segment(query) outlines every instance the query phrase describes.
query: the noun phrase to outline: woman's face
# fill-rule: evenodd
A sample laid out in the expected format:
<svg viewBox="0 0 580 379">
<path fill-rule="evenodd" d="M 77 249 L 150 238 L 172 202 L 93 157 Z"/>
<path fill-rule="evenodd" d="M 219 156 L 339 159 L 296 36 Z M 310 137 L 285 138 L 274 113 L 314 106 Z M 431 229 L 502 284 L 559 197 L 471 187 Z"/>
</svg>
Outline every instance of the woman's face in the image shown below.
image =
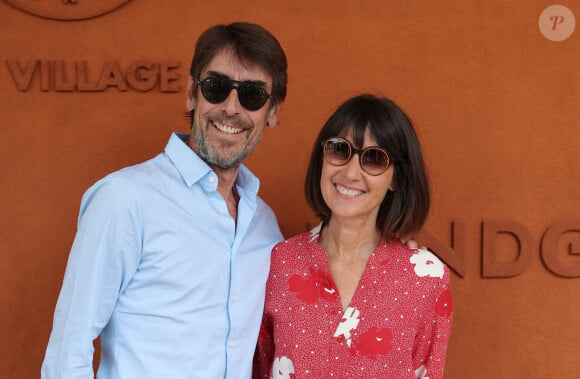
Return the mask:
<svg viewBox="0 0 580 379">
<path fill-rule="evenodd" d="M 393 189 L 393 180 L 394 168 L 391 164 L 384 173 L 375 176 L 365 173 L 360 166 L 360 156 L 354 153 L 349 162 L 341 166 L 335 166 L 329 163 L 324 158 L 320 182 L 322 197 L 332 212 L 331 219 L 356 219 L 369 221 L 375 225 L 380 205 L 389 190 Z M 363 148 L 378 145 L 367 128 L 365 132 Z M 352 133 L 348 127 L 349 132 L 341 137 L 353 143 Z"/>
</svg>

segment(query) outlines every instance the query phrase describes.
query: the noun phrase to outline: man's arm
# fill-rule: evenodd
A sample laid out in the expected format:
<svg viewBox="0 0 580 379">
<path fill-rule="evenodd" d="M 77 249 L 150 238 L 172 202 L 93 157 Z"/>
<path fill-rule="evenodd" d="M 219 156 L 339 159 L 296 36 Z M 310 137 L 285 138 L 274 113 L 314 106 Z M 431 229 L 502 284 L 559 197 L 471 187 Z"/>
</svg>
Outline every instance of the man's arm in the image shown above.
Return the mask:
<svg viewBox="0 0 580 379">
<path fill-rule="evenodd" d="M 86 192 L 82 200 L 77 233 L 69 257 L 61 291 L 57 302 L 52 330 L 41 372 L 42 379 L 63 378 L 94 378 L 92 363 L 94 351 L 93 343 L 107 323 L 115 306 L 118 295 L 126 285 L 137 268 L 141 250 L 141 225 L 136 196 L 128 182 L 120 176 L 114 174 L 97 183 Z"/>
</svg>

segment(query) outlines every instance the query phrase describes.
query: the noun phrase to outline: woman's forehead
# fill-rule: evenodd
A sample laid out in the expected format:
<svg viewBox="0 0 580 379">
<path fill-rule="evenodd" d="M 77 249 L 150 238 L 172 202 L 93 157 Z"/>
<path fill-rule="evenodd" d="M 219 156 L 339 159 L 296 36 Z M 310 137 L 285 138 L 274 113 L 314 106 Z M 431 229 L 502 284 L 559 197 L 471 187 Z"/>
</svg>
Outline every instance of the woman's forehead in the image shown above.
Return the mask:
<svg viewBox="0 0 580 379">
<path fill-rule="evenodd" d="M 369 124 L 367 124 L 364 128 L 360 126 L 351 123 L 343 126 L 338 136 L 346 139 L 352 143 L 357 147 L 375 146 L 377 145 L 377 141 L 373 133 Z"/>
</svg>

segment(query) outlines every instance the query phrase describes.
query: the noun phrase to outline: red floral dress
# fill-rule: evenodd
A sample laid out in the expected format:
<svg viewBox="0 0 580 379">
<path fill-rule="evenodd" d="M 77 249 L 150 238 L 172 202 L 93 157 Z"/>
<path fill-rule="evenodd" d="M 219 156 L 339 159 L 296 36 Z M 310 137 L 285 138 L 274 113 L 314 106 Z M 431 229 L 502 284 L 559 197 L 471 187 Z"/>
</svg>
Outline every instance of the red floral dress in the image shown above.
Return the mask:
<svg viewBox="0 0 580 379">
<path fill-rule="evenodd" d="M 447 343 L 452 323 L 452 304 L 449 269 L 430 251 L 410 249 L 395 239 L 380 244 L 370 257 L 365 271 L 348 307 L 343 311 L 338 291 L 329 271 L 327 254 L 318 244 L 320 226 L 310 232 L 296 236 L 277 245 L 273 250 L 270 274 L 267 284 L 264 314 L 254 364 L 254 378 L 416 378 L 435 379 L 443 377 Z"/>
</svg>

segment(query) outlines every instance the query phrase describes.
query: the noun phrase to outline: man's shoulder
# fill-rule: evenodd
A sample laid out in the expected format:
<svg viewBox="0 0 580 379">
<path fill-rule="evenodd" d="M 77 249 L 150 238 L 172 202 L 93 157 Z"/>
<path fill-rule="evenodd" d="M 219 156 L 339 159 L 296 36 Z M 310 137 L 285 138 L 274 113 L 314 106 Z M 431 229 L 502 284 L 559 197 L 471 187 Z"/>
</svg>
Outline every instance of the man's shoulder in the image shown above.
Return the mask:
<svg viewBox="0 0 580 379">
<path fill-rule="evenodd" d="M 256 210 L 252 217 L 252 222 L 254 226 L 254 233 L 270 235 L 275 244 L 283 239 L 282 233 L 281 233 L 276 215 L 272 209 L 264 200 L 257 196 L 256 199 Z"/>
<path fill-rule="evenodd" d="M 155 157 L 146 161 L 133 165 L 125 167 L 110 173 L 93 183 L 85 192 L 83 196 L 83 202 L 92 199 L 97 193 L 101 196 L 105 196 L 120 199 L 132 197 L 148 182 L 154 182 L 163 171 L 160 161 L 162 154 L 160 154 Z"/>
<path fill-rule="evenodd" d="M 149 178 L 153 175 L 157 175 L 166 171 L 169 161 L 164 153 L 159 153 L 154 157 L 139 163 L 122 168 L 109 174 L 111 176 L 121 176 L 131 180 L 136 180 Z"/>
<path fill-rule="evenodd" d="M 258 195 L 256 195 L 256 201 L 257 209 L 259 212 L 263 212 L 265 213 L 274 215 L 274 212 L 268 203 L 266 203 L 264 199 L 263 199 Z"/>
<path fill-rule="evenodd" d="M 108 174 L 96 182 L 95 185 L 101 183 L 109 183 L 124 182 L 128 184 L 131 183 L 136 186 L 140 182 L 146 182 L 156 178 L 160 175 L 167 174 L 167 160 L 162 152 L 156 156 L 143 162 L 121 168 Z"/>
</svg>

